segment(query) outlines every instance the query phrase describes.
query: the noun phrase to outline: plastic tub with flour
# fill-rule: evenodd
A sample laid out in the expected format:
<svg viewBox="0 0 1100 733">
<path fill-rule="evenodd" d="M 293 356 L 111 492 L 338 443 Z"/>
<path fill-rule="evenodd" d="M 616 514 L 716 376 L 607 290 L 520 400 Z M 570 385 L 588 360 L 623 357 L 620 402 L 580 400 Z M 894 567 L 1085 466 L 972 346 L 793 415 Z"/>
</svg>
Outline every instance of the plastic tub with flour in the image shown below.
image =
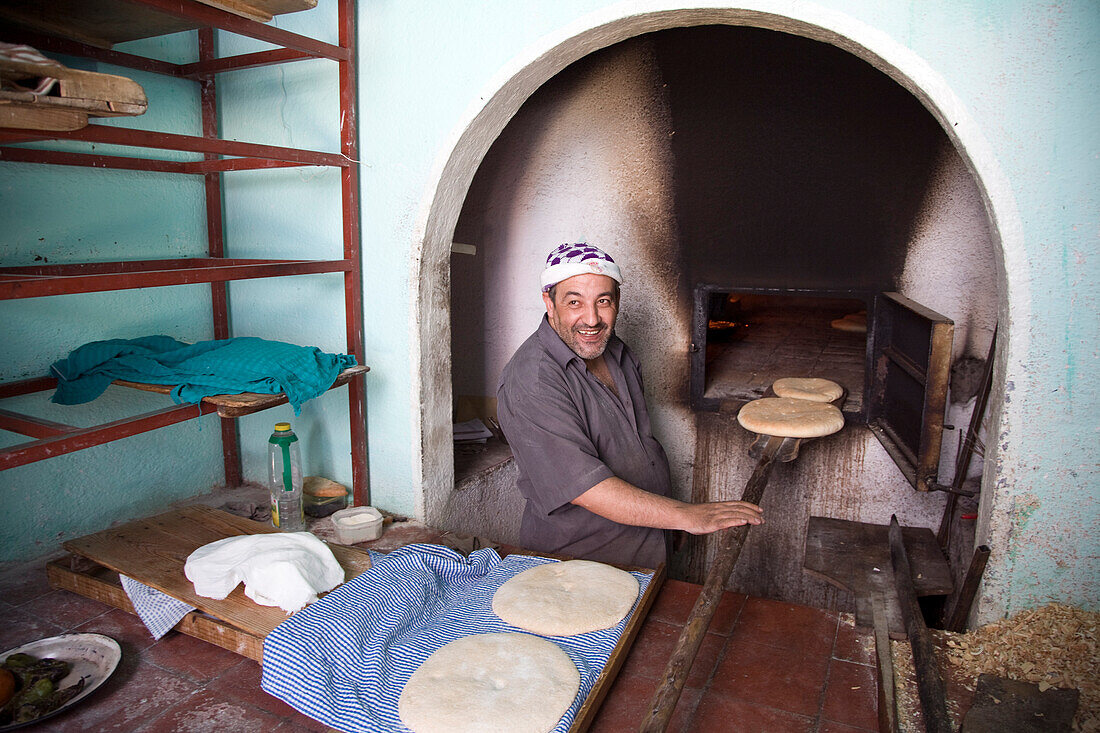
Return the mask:
<svg viewBox="0 0 1100 733">
<path fill-rule="evenodd" d="M 382 535 L 383 518 L 380 512 L 372 506 L 360 506 L 340 510 L 333 513 L 331 517 L 335 527 L 338 540 L 341 544 L 354 544 L 378 539 Z"/>
</svg>

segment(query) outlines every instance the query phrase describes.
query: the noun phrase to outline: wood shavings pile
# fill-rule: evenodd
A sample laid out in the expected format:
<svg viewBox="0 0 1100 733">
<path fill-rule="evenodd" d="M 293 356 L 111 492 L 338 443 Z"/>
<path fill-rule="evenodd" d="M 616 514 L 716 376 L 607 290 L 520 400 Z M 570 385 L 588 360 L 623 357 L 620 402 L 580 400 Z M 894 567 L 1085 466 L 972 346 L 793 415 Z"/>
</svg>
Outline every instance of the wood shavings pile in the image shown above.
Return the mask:
<svg viewBox="0 0 1100 733">
<path fill-rule="evenodd" d="M 919 693 L 910 642 L 903 640 L 891 640 L 891 656 L 894 669 L 897 722 L 900 733 L 925 733 L 926 729 Z M 958 730 L 970 701 L 969 693 L 960 699 L 957 688 L 951 683 L 956 682 L 972 690 L 977 681 L 977 672 L 969 681 L 957 681 L 958 674 L 940 674 L 945 684 L 946 707 L 953 724 L 953 729 Z M 930 629 L 933 641 L 933 651 L 937 670 L 946 671 L 946 656 L 940 635 L 947 633 Z"/>
<path fill-rule="evenodd" d="M 1087 733 L 1100 733 L 1100 646 L 1097 639 L 1100 626 L 1100 613 L 1086 611 L 1062 604 L 1052 603 L 1040 608 L 1021 612 L 1008 619 L 990 624 L 965 634 L 943 634 L 947 659 L 970 680 L 975 681 L 981 672 L 1009 679 L 1037 684 L 1041 691 L 1054 687 L 1079 690 L 1080 696 L 1078 709 L 1073 729 Z"/>
</svg>

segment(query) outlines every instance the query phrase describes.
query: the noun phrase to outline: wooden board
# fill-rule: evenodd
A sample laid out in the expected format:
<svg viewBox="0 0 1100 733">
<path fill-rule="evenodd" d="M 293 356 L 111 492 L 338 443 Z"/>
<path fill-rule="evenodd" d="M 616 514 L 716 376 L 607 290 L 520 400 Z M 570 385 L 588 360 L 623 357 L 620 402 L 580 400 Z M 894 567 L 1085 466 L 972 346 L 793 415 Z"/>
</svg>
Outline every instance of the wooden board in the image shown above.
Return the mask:
<svg viewBox="0 0 1100 733">
<path fill-rule="evenodd" d="M 625 662 L 631 647 L 640 630 L 665 578 L 665 564 L 660 564 L 656 570 L 637 568 L 643 572 L 652 572 L 653 576 L 648 585 L 609 658 L 577 714 L 571 727 L 569 733 L 582 733 L 589 728 L 618 673 Z"/>
<path fill-rule="evenodd" d="M 285 394 L 239 393 L 204 397 L 201 401 L 218 406 L 218 415 L 222 417 L 238 417 L 286 403 L 288 400 Z M 112 384 L 163 394 L 170 394 L 176 385 L 164 385 L 134 382 L 123 380 L 115 380 Z M 369 372 L 369 367 L 365 365 L 358 365 L 344 370 L 339 374 L 329 390 L 344 385 L 354 377 Z"/>
<path fill-rule="evenodd" d="M 132 614 L 136 613 L 130 600 L 122 587 L 118 573 L 71 554 L 66 558 L 51 561 L 46 567 L 48 579 L 52 587 L 64 589 L 120 609 Z M 197 611 L 190 612 L 173 628 L 179 632 L 210 643 L 262 663 L 263 639 L 241 630 L 222 620 Z"/>
<path fill-rule="evenodd" d="M 142 87 L 127 77 L 69 68 L 32 51 L 0 54 L 0 79 L 5 80 L 5 88 L 0 91 L 0 126 L 24 129 L 51 130 L 75 130 L 87 125 L 89 115 L 98 117 L 131 116 L 143 114 L 147 108 L 147 99 Z M 57 79 L 50 88 L 38 93 L 30 90 L 43 79 Z"/>
<path fill-rule="evenodd" d="M 898 603 L 890 556 L 887 526 L 820 517 L 810 517 L 805 546 L 804 570 L 854 594 L 856 603 L 856 623 L 859 628 L 873 629 L 872 597 L 880 593 L 885 600 L 885 613 L 891 639 L 906 639 L 906 631 Z M 905 546 L 912 570 L 914 587 L 918 596 L 947 595 L 954 589 L 950 570 L 932 530 L 926 528 L 902 527 Z"/>
<path fill-rule="evenodd" d="M 133 606 L 121 585 L 119 572 L 199 608 L 185 616 L 174 629 L 261 662 L 265 634 L 287 618 L 282 609 L 261 607 L 246 597 L 239 586 L 223 601 L 198 597 L 182 572 L 186 557 L 201 545 L 229 536 L 279 531 L 270 527 L 202 505 L 169 512 L 64 543 L 73 556 L 48 563 L 47 573 L 52 586 L 66 589 L 134 614 Z M 655 569 L 619 566 L 627 570 L 652 573 L 652 577 L 596 681 L 576 715 L 569 733 L 584 733 L 593 722 L 627 656 L 665 580 L 665 565 Z M 365 550 L 328 543 L 350 580 L 369 568 L 369 554 Z M 502 547 L 503 557 L 511 553 Z"/>
<path fill-rule="evenodd" d="M 199 23 L 169 15 L 141 5 L 122 0 L 0 0 L 0 18 L 25 28 L 78 41 L 100 47 L 109 48 L 116 43 L 168 34 L 198 28 Z M 270 21 L 273 15 L 310 9 L 316 5 L 316 0 L 198 0 L 204 4 L 261 22 Z"/>
<path fill-rule="evenodd" d="M 963 718 L 962 729 L 965 733 L 1069 733 L 1074 729 L 1072 723 L 1079 704 L 1080 692 L 1075 689 L 1050 688 L 1044 691 L 1032 683 L 1002 678 L 982 672 L 978 678 L 973 702 Z"/>
<path fill-rule="evenodd" d="M 241 585 L 222 601 L 198 596 L 183 571 L 185 561 L 193 551 L 206 544 L 232 536 L 280 532 L 275 528 L 204 506 L 192 506 L 133 522 L 64 543 L 65 549 L 185 602 L 210 615 L 223 620 L 249 634 L 262 638 L 288 617 L 281 608 L 260 606 L 246 596 Z M 370 567 L 369 554 L 363 550 L 336 544 L 328 544 L 345 572 L 345 580 L 350 580 Z"/>
</svg>

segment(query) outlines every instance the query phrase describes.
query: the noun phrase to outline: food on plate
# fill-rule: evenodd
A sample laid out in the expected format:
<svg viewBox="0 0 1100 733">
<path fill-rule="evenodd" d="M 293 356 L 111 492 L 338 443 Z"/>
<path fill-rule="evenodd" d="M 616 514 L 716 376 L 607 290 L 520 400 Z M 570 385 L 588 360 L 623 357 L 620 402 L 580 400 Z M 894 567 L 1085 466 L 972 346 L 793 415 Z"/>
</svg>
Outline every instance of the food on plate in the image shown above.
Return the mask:
<svg viewBox="0 0 1100 733">
<path fill-rule="evenodd" d="M 500 586 L 494 595 L 492 605 L 494 613 L 507 623 L 522 629 L 547 636 L 568 636 L 612 627 L 626 617 L 637 600 L 639 583 L 630 573 L 603 563 L 583 560 L 570 560 L 539 565 L 519 573 Z"/>
<path fill-rule="evenodd" d="M 68 662 L 50 658 L 39 659 L 25 653 L 17 653 L 9 656 L 4 660 L 2 668 L 11 675 L 14 685 L 14 693 L 0 709 L 0 725 L 5 725 L 29 722 L 57 709 L 74 697 L 84 688 L 85 679 L 81 678 L 78 682 L 58 690 L 58 685 L 69 673 L 71 666 Z"/>
<path fill-rule="evenodd" d="M 398 711 L 402 722 L 416 733 L 546 733 L 554 728 L 573 702 L 580 687 L 580 675 L 575 665 L 566 653 L 551 641 L 524 633 L 485 633 L 460 638 L 439 648 L 411 676 L 399 698 Z"/>
</svg>

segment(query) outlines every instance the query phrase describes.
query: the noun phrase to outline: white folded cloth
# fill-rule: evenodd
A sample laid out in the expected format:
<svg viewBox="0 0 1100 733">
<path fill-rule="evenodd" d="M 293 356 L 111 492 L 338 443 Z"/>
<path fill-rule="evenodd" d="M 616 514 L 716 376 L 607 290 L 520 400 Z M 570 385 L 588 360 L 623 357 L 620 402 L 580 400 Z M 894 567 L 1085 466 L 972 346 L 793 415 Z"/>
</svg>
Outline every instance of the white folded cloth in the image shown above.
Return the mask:
<svg viewBox="0 0 1100 733">
<path fill-rule="evenodd" d="M 227 538 L 202 546 L 190 555 L 185 564 L 185 575 L 193 584 L 197 595 L 223 600 L 240 582 L 244 582 L 246 595 L 259 604 L 279 607 L 291 614 L 316 600 L 319 593 L 327 592 L 344 581 L 344 571 L 327 545 L 308 532 L 255 534 Z"/>
</svg>

